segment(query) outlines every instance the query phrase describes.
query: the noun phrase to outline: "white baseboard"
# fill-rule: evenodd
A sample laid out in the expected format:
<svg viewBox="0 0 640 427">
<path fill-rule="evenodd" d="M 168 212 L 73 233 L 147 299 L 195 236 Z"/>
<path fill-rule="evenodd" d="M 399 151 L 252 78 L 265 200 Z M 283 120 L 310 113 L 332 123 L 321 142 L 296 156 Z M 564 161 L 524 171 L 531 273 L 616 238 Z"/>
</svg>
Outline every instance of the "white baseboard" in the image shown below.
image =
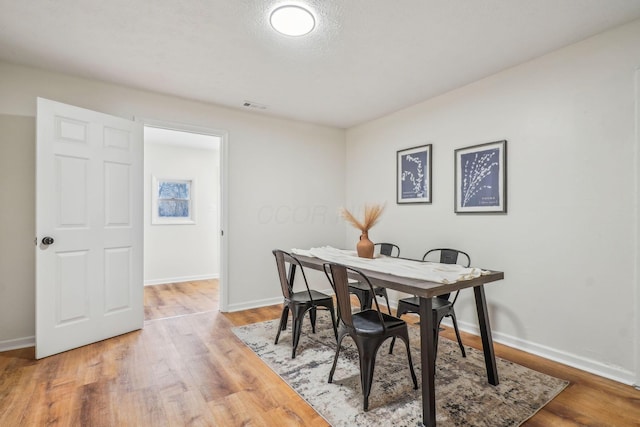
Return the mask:
<svg viewBox="0 0 640 427">
<path fill-rule="evenodd" d="M 144 286 L 164 284 L 177 283 L 185 282 L 202 280 L 219 279 L 219 274 L 215 274 L 211 275 L 201 275 L 191 276 L 173 277 L 158 279 L 150 279 L 144 281 Z"/>
<path fill-rule="evenodd" d="M 271 298 L 259 300 L 255 300 L 242 303 L 234 304 L 229 304 L 227 308 L 227 312 L 234 312 L 256 308 L 258 308 L 277 304 L 281 304 L 283 301 L 283 297 L 278 297 L 274 298 Z"/>
<path fill-rule="evenodd" d="M 550 360 L 584 371 L 616 381 L 624 384 L 631 385 L 635 384 L 635 375 L 633 372 L 614 366 L 607 365 L 593 360 L 578 356 L 546 346 L 531 342 L 522 339 L 498 332 L 492 330 L 492 337 L 495 342 Z M 458 321 L 458 325 L 461 330 L 479 336 L 480 332 L 476 325 L 465 322 Z M 442 322 L 452 327 L 448 319 Z"/>
<path fill-rule="evenodd" d="M 29 336 L 31 337 L 26 337 L 15 339 L 10 340 L 0 341 L 0 352 L 1 352 L 35 346 L 35 336 Z"/>
<path fill-rule="evenodd" d="M 550 360 L 584 371 L 628 385 L 636 385 L 636 377 L 633 372 L 614 366 L 607 365 L 596 361 L 578 356 L 542 345 L 534 343 L 503 333 L 492 331 L 492 339 L 496 342 Z M 480 335 L 479 327 L 474 324 L 458 320 L 459 330 L 478 336 Z M 449 327 L 453 327 L 450 318 L 445 318 L 442 323 Z M 390 300 L 390 307 L 397 309 L 397 300 Z"/>
<path fill-rule="evenodd" d="M 259 300 L 255 300 L 237 304 L 230 304 L 227 308 L 227 312 L 233 312 L 262 307 L 283 303 L 283 296 Z M 334 293 L 332 289 L 317 290 L 328 295 L 333 295 Z"/>
</svg>

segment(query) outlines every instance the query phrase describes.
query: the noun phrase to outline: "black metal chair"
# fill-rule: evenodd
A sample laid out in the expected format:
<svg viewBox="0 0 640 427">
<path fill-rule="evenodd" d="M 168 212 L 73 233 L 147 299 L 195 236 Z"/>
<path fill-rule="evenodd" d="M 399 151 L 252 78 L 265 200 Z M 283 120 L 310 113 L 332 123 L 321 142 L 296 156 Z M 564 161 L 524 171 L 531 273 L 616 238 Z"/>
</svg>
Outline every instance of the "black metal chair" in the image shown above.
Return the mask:
<svg viewBox="0 0 640 427">
<path fill-rule="evenodd" d="M 352 282 L 349 283 L 349 292 L 355 294 L 360 303 L 361 310 L 370 309 L 372 306 L 372 301 L 376 296 L 380 296 L 384 298 L 390 315 L 391 313 L 386 287 L 374 287 L 372 293 L 366 284 L 359 282 Z M 382 255 L 395 257 L 399 257 L 400 251 L 399 247 L 397 245 L 390 243 L 376 243 L 374 246 L 377 252 Z"/>
<path fill-rule="evenodd" d="M 390 243 L 377 243 L 374 245 L 375 249 L 374 253 L 377 252 L 381 255 L 384 255 L 394 257 L 399 257 L 400 253 L 400 249 L 397 245 Z"/>
<path fill-rule="evenodd" d="M 444 317 L 451 317 L 455 332 L 463 357 L 466 357 L 466 352 L 462 343 L 454 309 L 454 305 L 459 295 L 459 291 L 455 291 L 453 300 L 450 299 L 451 294 L 446 294 L 440 295 L 432 300 L 432 308 L 435 338 L 435 351 L 437 352 L 439 325 Z M 467 253 L 454 249 L 440 248 L 428 250 L 423 257 L 423 261 L 431 260 L 434 255 L 439 263 L 458 264 L 466 267 L 470 267 L 470 258 Z M 399 299 L 396 315 L 399 319 L 405 313 L 419 313 L 419 298 L 415 296 L 413 297 Z"/>
<path fill-rule="evenodd" d="M 306 312 L 309 311 L 312 328 L 312 332 L 315 333 L 316 315 L 317 308 L 323 308 L 329 310 L 332 320 L 332 324 L 336 338 L 337 339 L 336 319 L 334 311 L 334 304 L 332 296 L 310 289 L 302 266 L 298 260 L 292 255 L 281 250 L 273 250 L 276 261 L 280 282 L 284 299 L 284 304 L 280 322 L 275 340 L 277 345 L 281 331 L 286 330 L 289 311 L 291 311 L 292 317 L 292 339 L 293 343 L 292 358 L 295 358 L 296 352 L 300 337 L 303 319 Z M 294 292 L 293 288 L 296 270 L 298 267 L 302 275 L 306 290 Z M 289 275 L 287 272 L 286 264 L 289 264 Z"/>
<path fill-rule="evenodd" d="M 380 311 L 377 299 L 375 301 L 376 310 L 369 309 L 355 313 L 351 313 L 351 304 L 348 280 L 348 271 L 359 275 L 361 283 L 366 283 L 373 293 L 373 286 L 368 277 L 358 270 L 337 264 L 329 263 L 325 265 L 325 272 L 335 292 L 338 306 L 338 319 L 339 324 L 337 346 L 333 364 L 329 376 L 328 382 L 332 383 L 340 351 L 342 341 L 346 335 L 351 336 L 357 346 L 359 357 L 361 385 L 363 393 L 363 405 L 364 411 L 368 411 L 368 403 L 373 377 L 377 352 L 382 343 L 389 338 L 398 337 L 404 341 L 406 348 L 410 372 L 415 390 L 418 388 L 410 351 L 408 329 L 406 322 Z"/>
</svg>

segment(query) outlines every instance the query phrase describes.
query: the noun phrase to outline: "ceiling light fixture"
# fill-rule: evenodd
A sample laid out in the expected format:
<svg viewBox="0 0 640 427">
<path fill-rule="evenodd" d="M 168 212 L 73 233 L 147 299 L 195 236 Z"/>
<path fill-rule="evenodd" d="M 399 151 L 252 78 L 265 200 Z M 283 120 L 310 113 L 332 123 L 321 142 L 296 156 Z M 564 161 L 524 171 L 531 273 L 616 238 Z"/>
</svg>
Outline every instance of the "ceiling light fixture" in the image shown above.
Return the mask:
<svg viewBox="0 0 640 427">
<path fill-rule="evenodd" d="M 306 35 L 314 29 L 315 25 L 315 19 L 312 13 L 308 10 L 300 6 L 292 5 L 287 5 L 276 8 L 271 14 L 270 21 L 273 28 L 279 33 L 290 36 L 299 36 Z"/>
</svg>

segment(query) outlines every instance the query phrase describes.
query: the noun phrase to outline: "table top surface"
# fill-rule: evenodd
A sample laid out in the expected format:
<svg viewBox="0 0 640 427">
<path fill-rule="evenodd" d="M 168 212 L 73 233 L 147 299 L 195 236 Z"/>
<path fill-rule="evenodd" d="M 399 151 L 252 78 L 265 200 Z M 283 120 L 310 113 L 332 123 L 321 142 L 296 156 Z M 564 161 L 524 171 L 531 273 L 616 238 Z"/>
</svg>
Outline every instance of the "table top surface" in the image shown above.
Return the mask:
<svg viewBox="0 0 640 427">
<path fill-rule="evenodd" d="M 504 273 L 500 271 L 484 270 L 489 272 L 475 278 L 460 280 L 454 283 L 446 284 L 423 280 L 398 276 L 392 274 L 363 269 L 359 269 L 370 279 L 373 285 L 379 286 L 427 298 L 435 297 L 439 295 L 450 293 L 462 289 L 469 288 L 504 279 Z M 306 267 L 318 270 L 323 270 L 323 264 L 328 262 L 319 258 L 300 255 L 294 255 L 304 267 Z"/>
</svg>

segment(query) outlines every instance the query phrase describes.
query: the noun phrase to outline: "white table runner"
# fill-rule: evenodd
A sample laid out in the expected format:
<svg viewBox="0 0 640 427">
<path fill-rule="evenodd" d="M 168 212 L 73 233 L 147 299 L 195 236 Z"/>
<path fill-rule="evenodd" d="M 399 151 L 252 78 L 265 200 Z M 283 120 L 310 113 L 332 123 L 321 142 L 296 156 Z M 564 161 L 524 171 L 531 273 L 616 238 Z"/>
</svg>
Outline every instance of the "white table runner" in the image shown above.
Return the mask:
<svg viewBox="0 0 640 427">
<path fill-rule="evenodd" d="M 342 264 L 350 267 L 359 268 L 405 277 L 445 284 L 450 284 L 459 281 L 478 277 L 486 272 L 478 268 L 471 267 L 467 268 L 456 264 L 447 264 L 419 261 L 385 256 L 381 256 L 371 259 L 357 257 L 356 251 L 343 250 L 327 246 L 308 249 L 292 249 L 293 254 L 319 258 L 331 262 Z"/>
</svg>

